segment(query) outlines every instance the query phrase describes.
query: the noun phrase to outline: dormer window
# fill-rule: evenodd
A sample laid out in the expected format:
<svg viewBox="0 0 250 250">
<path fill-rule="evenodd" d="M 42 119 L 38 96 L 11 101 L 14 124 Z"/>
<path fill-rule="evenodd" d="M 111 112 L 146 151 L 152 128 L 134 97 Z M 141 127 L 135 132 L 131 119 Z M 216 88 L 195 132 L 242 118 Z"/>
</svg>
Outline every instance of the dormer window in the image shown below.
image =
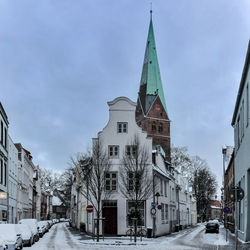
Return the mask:
<svg viewBox="0 0 250 250">
<path fill-rule="evenodd" d="M 118 122 L 117 125 L 117 133 L 127 133 L 128 131 L 128 123 L 126 122 Z"/>
</svg>

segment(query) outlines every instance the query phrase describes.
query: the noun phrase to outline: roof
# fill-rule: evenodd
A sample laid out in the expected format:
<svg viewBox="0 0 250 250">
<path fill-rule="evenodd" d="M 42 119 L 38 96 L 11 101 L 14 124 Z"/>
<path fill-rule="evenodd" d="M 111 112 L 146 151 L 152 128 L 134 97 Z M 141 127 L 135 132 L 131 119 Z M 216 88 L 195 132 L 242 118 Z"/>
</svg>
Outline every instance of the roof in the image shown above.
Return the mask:
<svg viewBox="0 0 250 250">
<path fill-rule="evenodd" d="M 62 201 L 56 196 L 53 196 L 52 199 L 52 206 L 61 206 L 62 205 Z"/>
<path fill-rule="evenodd" d="M 221 204 L 219 200 L 210 200 L 210 206 L 212 207 L 213 206 L 217 208 L 220 208 L 221 206 Z"/>
<path fill-rule="evenodd" d="M 215 209 L 222 209 L 220 207 L 214 206 L 210 206 L 210 208 Z"/>
<path fill-rule="evenodd" d="M 152 104 L 158 95 L 167 114 L 167 109 L 166 107 L 164 93 L 163 91 L 161 78 L 157 55 L 154 35 L 152 19 L 152 16 L 151 16 L 148 34 L 145 53 L 144 58 L 142 73 L 141 77 L 140 86 L 146 85 L 145 93 L 145 97 L 143 98 L 147 99 L 143 103 L 144 112 L 147 113 Z"/>
<path fill-rule="evenodd" d="M 239 88 L 237 97 L 235 106 L 232 120 L 231 124 L 232 126 L 236 123 L 235 122 L 239 107 L 241 98 L 245 84 L 247 75 L 249 69 L 250 55 L 250 41 L 249 39 L 248 46 L 245 62 L 243 70 L 241 79 Z"/>
<path fill-rule="evenodd" d="M 0 103 L 0 113 L 4 120 L 7 126 L 8 126 L 9 122 L 8 123 L 8 118 L 4 109 L 1 102 Z"/>
<path fill-rule="evenodd" d="M 166 173 L 157 166 L 153 165 L 153 170 L 160 174 L 161 175 L 169 179 L 171 179 L 170 175 L 167 173 Z"/>
</svg>

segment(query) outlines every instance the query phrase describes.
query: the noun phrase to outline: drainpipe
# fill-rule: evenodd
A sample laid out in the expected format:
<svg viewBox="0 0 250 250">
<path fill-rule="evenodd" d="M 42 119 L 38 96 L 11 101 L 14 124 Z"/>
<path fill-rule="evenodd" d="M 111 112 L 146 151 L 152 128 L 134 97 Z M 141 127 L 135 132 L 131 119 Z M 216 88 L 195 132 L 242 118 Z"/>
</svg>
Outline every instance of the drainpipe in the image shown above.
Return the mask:
<svg viewBox="0 0 250 250">
<path fill-rule="evenodd" d="M 156 229 L 156 214 L 151 216 L 153 216 L 153 238 L 155 238 L 155 235 L 156 231 L 155 233 Z M 153 202 L 155 205 L 155 177 L 154 170 L 152 170 L 153 172 Z"/>
</svg>

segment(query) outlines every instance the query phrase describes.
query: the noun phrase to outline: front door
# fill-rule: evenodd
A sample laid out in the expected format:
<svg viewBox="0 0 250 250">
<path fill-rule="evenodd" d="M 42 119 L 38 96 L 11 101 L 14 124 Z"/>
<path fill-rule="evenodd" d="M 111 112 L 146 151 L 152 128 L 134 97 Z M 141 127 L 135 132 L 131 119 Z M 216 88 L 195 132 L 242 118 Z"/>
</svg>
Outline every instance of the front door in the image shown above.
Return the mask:
<svg viewBox="0 0 250 250">
<path fill-rule="evenodd" d="M 115 235 L 117 235 L 117 201 L 104 201 L 103 205 L 102 216 L 104 219 L 105 217 L 104 224 L 104 234 Z"/>
</svg>

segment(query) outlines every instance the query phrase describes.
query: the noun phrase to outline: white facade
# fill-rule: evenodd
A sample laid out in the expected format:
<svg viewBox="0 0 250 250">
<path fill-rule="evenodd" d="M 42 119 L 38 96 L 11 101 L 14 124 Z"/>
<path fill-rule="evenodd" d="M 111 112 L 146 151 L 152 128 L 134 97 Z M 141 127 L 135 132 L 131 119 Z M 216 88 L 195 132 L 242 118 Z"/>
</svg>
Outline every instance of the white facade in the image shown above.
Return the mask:
<svg viewBox="0 0 250 250">
<path fill-rule="evenodd" d="M 18 204 L 17 203 L 18 210 L 18 220 L 20 220 L 26 218 L 31 218 L 31 214 L 29 212 L 29 184 L 30 168 L 28 159 L 25 151 L 20 143 L 19 144 L 15 144 L 18 150 L 18 183 L 19 187 L 18 192 L 18 200 L 17 198 Z"/>
<path fill-rule="evenodd" d="M 18 151 L 10 136 L 9 135 L 8 146 L 8 201 L 9 211 L 8 222 L 11 223 L 17 223 L 17 203 L 18 183 Z"/>
<path fill-rule="evenodd" d="M 250 62 L 250 42 L 248 48 L 246 59 L 243 71 L 233 116 L 232 125 L 234 128 L 235 154 L 235 185 L 239 186 L 244 190 L 245 194 L 244 198 L 241 202 L 237 204 L 236 216 L 235 216 L 238 229 L 239 236 L 242 240 L 246 241 L 250 241 L 250 156 L 249 152 L 250 144 L 250 125 L 249 127 L 250 119 L 249 91 L 250 85 L 250 72 L 249 68 Z"/>
<path fill-rule="evenodd" d="M 148 138 L 146 133 L 137 125 L 135 119 L 135 115 L 136 103 L 132 102 L 132 101 L 125 97 L 120 97 L 108 103 L 109 107 L 109 122 L 102 131 L 98 133 L 98 137 L 102 142 L 108 153 L 108 147 L 114 145 L 118 146 L 118 156 L 111 159 L 111 163 L 112 165 L 110 171 L 116 173 L 117 173 L 118 182 L 119 184 L 119 169 L 121 166 L 121 161 L 126 145 L 130 145 L 131 140 L 133 140 L 134 136 L 138 136 L 140 143 L 145 146 L 150 154 L 152 151 L 152 142 L 151 138 Z M 129 228 L 127 224 L 126 218 L 128 211 L 128 202 L 119 191 L 119 186 L 117 186 L 117 191 L 113 193 L 110 199 L 110 204 L 106 205 L 111 207 L 106 209 L 112 209 L 114 210 L 117 206 L 117 235 L 124 235 Z M 149 226 L 152 227 L 152 219 L 150 215 L 150 208 L 152 200 L 147 200 L 144 205 L 145 227 Z M 118 123 L 126 123 L 127 127 L 126 132 L 118 133 Z M 148 161 L 148 166 L 152 165 L 152 161 Z M 91 221 L 90 217 L 88 221 Z"/>
<path fill-rule="evenodd" d="M 130 202 L 122 194 L 119 187 L 120 177 L 120 170 L 123 166 L 121 161 L 127 146 L 129 145 L 135 136 L 138 136 L 140 143 L 145 146 L 150 156 L 147 164 L 150 170 L 154 189 L 149 199 L 145 201 L 141 209 L 144 216 L 143 228 L 153 228 L 153 235 L 158 236 L 174 232 L 178 223 L 179 216 L 178 207 L 179 196 L 180 194 L 180 202 L 179 202 L 181 214 L 180 223 L 185 227 L 192 224 L 191 207 L 191 194 L 187 189 L 188 187 L 186 178 L 179 177 L 183 190 L 179 193 L 178 188 L 178 175 L 165 159 L 163 151 L 160 146 L 156 146 L 156 148 L 152 148 L 152 139 L 148 137 L 146 133 L 136 124 L 135 117 L 135 113 L 136 103 L 125 97 L 119 97 L 108 103 L 109 107 L 109 121 L 102 131 L 98 133 L 98 138 L 101 142 L 104 148 L 109 155 L 111 162 L 110 177 L 110 182 L 116 183 L 116 187 L 108 201 L 103 201 L 103 212 L 102 216 L 108 220 L 105 223 L 115 224 L 116 229 L 115 234 L 120 235 L 124 235 L 129 228 L 127 220 L 127 215 L 129 210 Z M 84 198 L 77 199 L 77 188 L 75 184 L 73 188 L 74 194 L 72 198 L 71 209 L 73 219 L 80 221 L 78 214 L 82 207 L 78 207 L 78 201 L 85 202 L 84 209 L 86 205 Z M 86 220 L 82 219 L 82 221 L 88 221 L 87 227 L 87 231 L 92 232 L 92 214 L 88 214 Z M 111 150 L 117 151 L 115 156 L 110 156 L 110 147 L 116 147 Z M 151 215 L 153 206 L 155 209 L 155 215 Z M 123 128 L 120 124 L 125 124 L 125 131 Z"/>
<path fill-rule="evenodd" d="M 8 118 L 0 101 L 0 222 L 3 221 L 7 221 L 8 209 L 8 180 Z"/>
</svg>

